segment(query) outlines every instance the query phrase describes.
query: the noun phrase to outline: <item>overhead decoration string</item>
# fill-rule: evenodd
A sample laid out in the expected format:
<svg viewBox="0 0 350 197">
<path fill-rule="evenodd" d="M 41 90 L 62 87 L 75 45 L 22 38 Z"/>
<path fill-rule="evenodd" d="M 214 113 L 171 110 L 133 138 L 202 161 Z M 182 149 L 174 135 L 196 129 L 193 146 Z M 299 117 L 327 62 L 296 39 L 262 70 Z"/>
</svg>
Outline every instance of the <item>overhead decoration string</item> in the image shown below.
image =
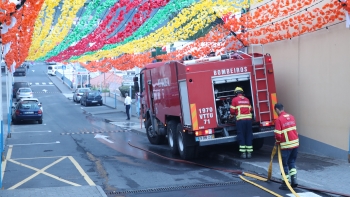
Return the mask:
<svg viewBox="0 0 350 197">
<path fill-rule="evenodd" d="M 64 3 L 61 10 L 62 13 L 58 19 L 58 21 L 49 34 L 40 44 L 40 46 L 39 46 L 32 44 L 30 50 L 29 55 L 27 59 L 32 61 L 38 58 L 39 57 L 44 56 L 47 52 L 51 50 L 61 42 L 65 37 L 68 33 L 71 28 L 77 13 L 78 13 L 79 9 L 83 7 L 86 1 L 84 0 L 64 0 Z M 39 27 L 41 20 L 37 20 L 42 17 L 38 17 L 35 25 L 37 27 Z M 39 29 L 40 28 L 35 28 L 35 30 Z M 43 12 L 40 12 L 40 14 L 43 14 Z"/>
<path fill-rule="evenodd" d="M 73 30 L 68 36 L 66 36 L 62 42 L 56 46 L 44 56 L 37 59 L 35 59 L 41 61 L 45 60 L 49 59 L 49 58 L 57 55 L 63 50 L 67 49 L 69 46 L 78 41 L 91 32 L 98 26 L 98 21 L 102 14 L 104 14 L 111 6 L 115 4 L 117 0 L 104 0 L 102 3 L 101 0 L 93 0 L 91 1 L 90 1 L 83 15 L 80 19 L 78 23 Z M 57 39 L 53 39 L 52 41 L 57 43 Z"/>
</svg>

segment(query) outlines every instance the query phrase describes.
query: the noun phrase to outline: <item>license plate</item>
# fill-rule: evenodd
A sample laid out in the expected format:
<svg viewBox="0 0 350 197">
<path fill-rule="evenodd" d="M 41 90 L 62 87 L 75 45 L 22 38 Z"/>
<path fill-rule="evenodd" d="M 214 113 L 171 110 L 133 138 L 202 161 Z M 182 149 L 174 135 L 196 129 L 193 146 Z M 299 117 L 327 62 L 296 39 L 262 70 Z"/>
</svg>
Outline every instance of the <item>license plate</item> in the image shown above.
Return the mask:
<svg viewBox="0 0 350 197">
<path fill-rule="evenodd" d="M 202 136 L 196 137 L 196 141 L 204 141 L 208 140 L 213 139 L 215 138 L 214 134 L 212 135 Z"/>
<path fill-rule="evenodd" d="M 98 101 L 92 101 L 92 103 L 96 103 Z"/>
<path fill-rule="evenodd" d="M 34 112 L 24 112 L 24 114 L 34 114 Z"/>
</svg>

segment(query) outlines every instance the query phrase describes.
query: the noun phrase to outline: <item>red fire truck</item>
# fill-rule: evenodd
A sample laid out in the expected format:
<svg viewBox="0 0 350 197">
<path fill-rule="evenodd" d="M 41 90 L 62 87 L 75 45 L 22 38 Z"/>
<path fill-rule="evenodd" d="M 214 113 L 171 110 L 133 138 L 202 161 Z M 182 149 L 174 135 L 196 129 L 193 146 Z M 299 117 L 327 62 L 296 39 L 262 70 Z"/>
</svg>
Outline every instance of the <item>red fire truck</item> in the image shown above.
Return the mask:
<svg viewBox="0 0 350 197">
<path fill-rule="evenodd" d="M 141 112 L 143 116 L 148 139 L 151 144 L 161 144 L 167 141 L 173 154 L 179 153 L 183 159 L 194 159 L 197 147 L 233 142 L 237 141 L 235 119 L 230 117 L 230 103 L 235 96 L 234 91 L 235 87 L 242 87 L 245 95 L 251 101 L 253 109 L 253 133 L 254 139 L 253 144 L 254 150 L 262 147 L 265 138 L 274 135 L 274 120 L 278 117 L 272 106 L 277 102 L 275 83 L 271 56 L 265 53 L 261 45 L 262 53 L 246 53 L 239 51 L 232 52 L 225 55 L 196 59 L 189 55 L 184 57 L 182 61 L 157 62 L 145 66 L 140 73 Z"/>
</svg>

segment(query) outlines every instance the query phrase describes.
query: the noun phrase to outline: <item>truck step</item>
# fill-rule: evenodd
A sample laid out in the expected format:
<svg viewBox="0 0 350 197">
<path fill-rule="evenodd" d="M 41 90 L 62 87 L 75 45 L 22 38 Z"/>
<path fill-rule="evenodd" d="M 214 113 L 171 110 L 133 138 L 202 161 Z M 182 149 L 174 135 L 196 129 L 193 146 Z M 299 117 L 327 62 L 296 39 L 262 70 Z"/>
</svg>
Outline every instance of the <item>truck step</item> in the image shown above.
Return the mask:
<svg viewBox="0 0 350 197">
<path fill-rule="evenodd" d="M 255 68 L 255 70 L 265 70 L 265 67 L 261 67 L 263 68 Z"/>
<path fill-rule="evenodd" d="M 260 78 L 262 79 L 256 79 L 256 81 L 266 81 L 268 79 L 264 78 Z"/>
<path fill-rule="evenodd" d="M 267 92 L 269 90 L 265 89 L 261 89 L 263 90 L 257 90 L 257 92 Z"/>
<path fill-rule="evenodd" d="M 260 112 L 260 114 L 270 113 L 270 111 L 262 111 L 264 112 Z"/>
</svg>

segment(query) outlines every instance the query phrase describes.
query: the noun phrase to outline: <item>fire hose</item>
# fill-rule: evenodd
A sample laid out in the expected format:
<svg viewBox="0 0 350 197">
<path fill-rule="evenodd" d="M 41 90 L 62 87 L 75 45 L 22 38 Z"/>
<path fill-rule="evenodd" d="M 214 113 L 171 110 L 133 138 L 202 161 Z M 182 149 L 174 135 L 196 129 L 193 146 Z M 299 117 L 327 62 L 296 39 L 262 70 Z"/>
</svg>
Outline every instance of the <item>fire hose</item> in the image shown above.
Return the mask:
<svg viewBox="0 0 350 197">
<path fill-rule="evenodd" d="M 272 162 L 275 155 L 278 150 L 278 158 L 280 170 L 282 174 L 283 179 L 289 189 L 294 195 L 295 197 L 299 197 L 299 196 L 294 190 L 289 183 L 288 179 L 287 179 L 283 169 L 281 154 L 280 146 L 275 145 L 272 151 L 271 158 L 268 170 L 268 177 L 264 177 L 260 175 L 255 174 L 241 171 L 242 170 L 234 170 L 224 169 L 212 167 L 197 163 L 189 161 L 178 159 L 170 158 L 159 154 L 152 151 L 147 150 L 132 144 L 131 144 L 129 140 L 128 143 L 130 146 L 148 153 L 150 153 L 159 157 L 169 160 L 182 163 L 185 163 L 202 167 L 219 171 L 231 173 L 239 175 L 239 176 L 242 180 L 255 186 L 277 197 L 282 197 L 282 195 L 280 195 L 258 184 L 243 177 L 244 176 L 256 179 L 262 181 L 270 181 L 278 183 L 282 182 L 271 179 L 272 175 Z M 344 194 L 336 192 L 307 187 L 298 185 L 297 187 L 300 188 L 308 190 L 317 192 L 333 194 L 342 196 L 346 197 L 350 197 L 350 195 L 348 194 Z"/>
</svg>

